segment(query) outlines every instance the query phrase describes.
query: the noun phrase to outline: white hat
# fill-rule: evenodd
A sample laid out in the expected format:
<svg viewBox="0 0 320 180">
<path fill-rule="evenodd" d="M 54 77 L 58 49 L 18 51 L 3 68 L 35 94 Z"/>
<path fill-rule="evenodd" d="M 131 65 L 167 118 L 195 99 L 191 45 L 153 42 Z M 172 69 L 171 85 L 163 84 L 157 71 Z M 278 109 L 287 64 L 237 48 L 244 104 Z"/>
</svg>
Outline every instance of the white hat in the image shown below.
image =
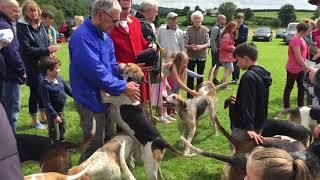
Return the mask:
<svg viewBox="0 0 320 180">
<path fill-rule="evenodd" d="M 167 19 L 174 18 L 178 16 L 179 15 L 173 12 L 169 12 L 167 16 Z"/>
<path fill-rule="evenodd" d="M 8 43 L 8 44 L 12 42 L 10 41 L 12 41 L 14 37 L 13 32 L 11 29 L 1 29 L 0 32 L 0 41 L 2 41 Z"/>
</svg>

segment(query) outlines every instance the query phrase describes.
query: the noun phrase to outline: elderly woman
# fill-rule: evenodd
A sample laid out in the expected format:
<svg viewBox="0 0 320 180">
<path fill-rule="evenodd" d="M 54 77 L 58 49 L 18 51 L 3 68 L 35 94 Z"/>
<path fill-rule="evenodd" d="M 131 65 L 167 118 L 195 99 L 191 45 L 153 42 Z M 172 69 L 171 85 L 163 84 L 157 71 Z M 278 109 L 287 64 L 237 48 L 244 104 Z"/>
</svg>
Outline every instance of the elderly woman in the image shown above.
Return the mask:
<svg viewBox="0 0 320 180">
<path fill-rule="evenodd" d="M 21 54 L 23 59 L 25 63 L 27 76 L 27 84 L 30 88 L 29 105 L 29 112 L 31 116 L 32 120 L 32 126 L 38 129 L 46 129 L 46 127 L 40 123 L 37 117 L 38 107 L 40 110 L 40 117 L 42 121 L 46 120 L 43 103 L 40 97 L 40 83 L 42 82 L 43 78 L 39 65 L 41 58 L 45 56 L 48 56 L 56 52 L 60 47 L 56 45 L 50 45 L 49 39 L 46 30 L 44 26 L 41 22 L 41 10 L 39 6 L 36 2 L 31 0 L 26 0 L 22 6 L 22 17 L 18 20 L 17 27 L 17 36 L 19 41 Z"/>
<path fill-rule="evenodd" d="M 194 25 L 187 27 L 186 31 L 185 40 L 185 47 L 187 50 L 187 55 L 188 55 L 190 59 L 188 65 L 188 69 L 192 71 L 194 71 L 196 66 L 197 66 L 197 72 L 199 75 L 203 75 L 204 71 L 207 54 L 207 49 L 210 45 L 210 40 L 208 32 L 208 30 L 205 26 L 201 25 L 203 19 L 203 15 L 200 11 L 196 11 L 191 15 L 191 19 L 193 24 Z M 187 80 L 187 87 L 193 90 L 194 88 L 194 80 L 192 77 L 188 77 Z M 203 80 L 204 79 L 197 79 L 197 86 L 201 84 Z M 188 94 L 188 98 L 190 98 L 194 95 L 197 95 L 195 94 Z"/>
</svg>

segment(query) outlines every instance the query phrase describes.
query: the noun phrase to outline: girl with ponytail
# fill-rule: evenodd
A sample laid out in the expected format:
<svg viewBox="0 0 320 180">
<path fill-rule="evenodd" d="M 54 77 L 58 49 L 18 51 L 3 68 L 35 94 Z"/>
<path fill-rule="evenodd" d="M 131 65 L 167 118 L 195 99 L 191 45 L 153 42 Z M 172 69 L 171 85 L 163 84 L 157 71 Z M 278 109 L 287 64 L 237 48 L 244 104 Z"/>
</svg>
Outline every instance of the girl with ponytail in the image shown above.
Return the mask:
<svg viewBox="0 0 320 180">
<path fill-rule="evenodd" d="M 274 180 L 278 179 L 285 180 L 314 180 L 311 176 L 307 167 L 303 161 L 299 159 L 295 160 L 285 151 L 280 149 L 274 148 L 265 148 L 259 147 L 252 151 L 248 158 L 246 168 L 247 174 L 244 180 Z"/>
</svg>

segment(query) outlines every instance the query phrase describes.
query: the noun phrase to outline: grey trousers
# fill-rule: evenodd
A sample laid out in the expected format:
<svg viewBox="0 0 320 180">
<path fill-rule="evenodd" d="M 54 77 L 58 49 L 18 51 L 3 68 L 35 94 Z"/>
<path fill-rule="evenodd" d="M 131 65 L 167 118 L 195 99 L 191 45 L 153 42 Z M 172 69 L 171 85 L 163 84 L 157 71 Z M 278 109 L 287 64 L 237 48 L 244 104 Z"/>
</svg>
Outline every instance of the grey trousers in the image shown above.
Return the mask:
<svg viewBox="0 0 320 180">
<path fill-rule="evenodd" d="M 104 145 L 104 143 L 112 138 L 112 122 L 108 117 L 109 112 L 107 108 L 105 112 L 98 113 L 94 113 L 89 110 L 78 103 L 76 103 L 76 109 L 80 117 L 80 125 L 82 129 L 84 139 L 85 139 L 90 136 L 92 128 L 93 117 L 95 117 L 96 121 L 96 132 L 95 137 L 93 141 L 86 150 L 82 153 L 80 157 L 79 164 L 81 163 L 91 156 L 96 150 Z"/>
</svg>

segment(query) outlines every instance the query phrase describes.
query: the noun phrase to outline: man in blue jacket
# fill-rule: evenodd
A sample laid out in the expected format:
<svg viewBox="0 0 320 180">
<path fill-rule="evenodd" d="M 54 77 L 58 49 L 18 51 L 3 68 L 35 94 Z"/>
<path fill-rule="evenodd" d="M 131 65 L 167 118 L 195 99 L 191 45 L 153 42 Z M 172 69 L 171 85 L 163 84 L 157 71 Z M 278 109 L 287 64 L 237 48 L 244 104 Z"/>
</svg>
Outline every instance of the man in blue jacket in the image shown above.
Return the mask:
<svg viewBox="0 0 320 180">
<path fill-rule="evenodd" d="M 243 23 L 244 19 L 244 15 L 242 13 L 238 13 L 236 16 L 236 21 L 238 25 L 238 37 L 235 41 L 235 47 L 236 47 L 241 44 L 245 42 L 247 42 L 248 36 L 248 27 Z M 232 74 L 232 80 L 237 81 L 239 80 L 240 73 L 240 69 L 236 62 L 233 63 L 234 70 Z"/>
<path fill-rule="evenodd" d="M 70 56 L 70 80 L 74 98 L 76 102 L 76 108 L 80 116 L 81 126 L 83 133 L 85 139 L 91 134 L 93 117 L 97 121 L 95 140 L 85 152 L 80 156 L 80 163 L 87 159 L 94 152 L 104 144 L 104 140 L 110 139 L 112 135 L 111 130 L 111 121 L 106 119 L 107 115 L 108 106 L 102 103 L 99 91 L 103 90 L 112 95 L 118 96 L 123 93 L 135 100 L 139 100 L 140 94 L 139 89 L 139 85 L 133 82 L 127 82 L 117 77 L 118 67 L 116 61 L 114 51 L 115 51 L 113 43 L 109 33 L 120 18 L 121 8 L 117 0 L 96 0 L 93 4 L 92 13 L 92 17 L 86 19 L 82 25 L 74 32 L 69 44 Z"/>
<path fill-rule="evenodd" d="M 3 102 L 4 108 L 6 112 L 11 126 L 14 132 L 15 132 L 18 116 L 20 109 L 20 86 L 25 82 L 26 78 L 25 68 L 20 54 L 19 48 L 19 44 L 17 39 L 14 35 L 14 38 L 11 43 L 7 46 L 1 49 L 1 53 L 4 58 L 6 66 L 6 78 L 4 83 Z M 7 0 L 5 1 L 0 1 L 0 29 L 11 29 L 14 33 L 12 22 L 15 22 L 19 16 L 20 11 L 18 2 L 15 0 Z"/>
</svg>

